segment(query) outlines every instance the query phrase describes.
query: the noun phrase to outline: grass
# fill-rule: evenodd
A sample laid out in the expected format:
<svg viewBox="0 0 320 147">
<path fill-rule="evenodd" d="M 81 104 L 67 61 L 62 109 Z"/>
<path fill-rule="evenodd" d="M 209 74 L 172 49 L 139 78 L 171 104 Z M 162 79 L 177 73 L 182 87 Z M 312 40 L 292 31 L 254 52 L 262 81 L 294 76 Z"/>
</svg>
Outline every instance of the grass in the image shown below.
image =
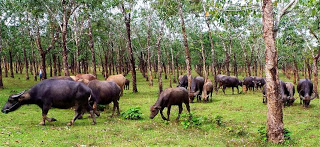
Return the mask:
<svg viewBox="0 0 320 147">
<path fill-rule="evenodd" d="M 15 111 L 8 114 L 0 113 L 0 146 L 81 146 L 81 145 L 94 146 L 178 146 L 278 146 L 260 140 L 258 129 L 266 124 L 266 116 L 267 110 L 266 105 L 262 103 L 262 96 L 261 92 L 251 92 L 232 95 L 231 89 L 227 90 L 225 96 L 220 89 L 219 95 L 213 94 L 213 102 L 207 103 L 191 103 L 191 111 L 194 115 L 208 118 L 201 126 L 184 129 L 181 123 L 185 118 L 181 118 L 179 122 L 175 121 L 178 111 L 178 106 L 172 107 L 171 114 L 171 121 L 167 122 L 162 120 L 159 113 L 153 120 L 149 119 L 150 112 L 149 107 L 154 104 L 157 99 L 158 85 L 157 80 L 154 80 L 154 86 L 151 88 L 139 72 L 137 79 L 138 93 L 132 93 L 132 85 L 130 85 L 130 90 L 125 90 L 124 95 L 120 100 L 120 111 L 123 112 L 129 109 L 137 106 L 141 108 L 142 116 L 142 120 L 125 120 L 119 116 L 110 118 L 112 105 L 97 118 L 97 125 L 91 125 L 91 120 L 85 115 L 84 119 L 77 120 L 73 126 L 69 127 L 65 125 L 73 118 L 74 110 L 51 109 L 47 116 L 56 118 L 59 121 L 46 123 L 46 126 L 38 126 L 41 119 L 41 110 L 35 105 L 26 105 Z M 299 105 L 299 100 L 296 101 L 293 106 L 284 108 L 284 121 L 285 127 L 292 132 L 292 141 L 284 145 L 293 146 L 318 146 L 320 139 L 319 119 L 320 115 L 319 110 L 320 108 L 319 99 L 316 99 L 311 102 L 311 107 L 306 109 Z M 24 81 L 24 75 L 16 74 L 14 79 L 10 78 L 4 78 L 5 89 L 0 90 L 0 105 L 4 106 L 10 94 L 16 93 L 29 88 L 38 83 L 32 80 Z M 222 116 L 222 126 L 215 125 L 215 116 Z M 164 88 L 169 87 L 169 82 L 163 78 L 164 82 Z M 183 113 L 187 112 L 184 105 Z M 99 74 L 99 79 L 104 79 Z M 289 79 L 282 78 L 285 82 Z"/>
</svg>

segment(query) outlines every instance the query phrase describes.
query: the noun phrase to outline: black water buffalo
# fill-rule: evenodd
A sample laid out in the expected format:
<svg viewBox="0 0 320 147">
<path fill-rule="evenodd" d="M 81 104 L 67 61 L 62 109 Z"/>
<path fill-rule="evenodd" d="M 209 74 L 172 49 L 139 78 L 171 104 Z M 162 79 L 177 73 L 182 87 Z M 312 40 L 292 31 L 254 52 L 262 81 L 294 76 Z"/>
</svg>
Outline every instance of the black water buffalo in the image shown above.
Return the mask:
<svg viewBox="0 0 320 147">
<path fill-rule="evenodd" d="M 265 79 L 266 78 L 260 77 L 254 77 L 254 81 L 255 87 L 257 90 L 258 88 L 262 89 L 262 87 L 266 84 Z"/>
<path fill-rule="evenodd" d="M 78 82 L 66 80 L 61 80 L 49 79 L 41 82 L 37 84 L 28 91 L 24 91 L 18 94 L 11 95 L 2 110 L 3 113 L 8 113 L 14 111 L 24 104 L 35 104 L 39 106 L 42 110 L 42 120 L 41 125 L 45 125 L 46 120 L 50 122 L 52 121 L 56 121 L 56 119 L 47 117 L 47 112 L 48 114 L 49 109 L 54 108 L 67 109 L 73 107 L 75 108 L 75 116 L 68 125 L 73 125 L 75 121 L 80 115 L 86 111 L 89 111 L 93 120 L 93 124 L 97 124 L 94 116 L 92 107 L 89 106 L 88 102 L 91 98 L 91 90 L 85 84 Z"/>
<path fill-rule="evenodd" d="M 295 99 L 294 96 L 295 92 L 295 88 L 293 83 L 289 82 L 285 82 L 286 90 L 288 93 L 287 92 L 288 96 L 287 94 L 285 98 L 284 96 L 284 105 L 286 106 L 290 106 L 294 103 Z"/>
<path fill-rule="evenodd" d="M 251 76 L 248 77 L 245 77 L 243 81 L 243 85 L 245 85 L 246 89 L 246 91 L 251 90 L 252 88 L 253 92 L 256 84 L 255 83 L 255 77 Z"/>
<path fill-rule="evenodd" d="M 303 101 L 303 105 L 304 107 L 308 107 L 310 103 L 310 101 L 314 99 L 316 96 L 313 92 L 313 84 L 310 80 L 306 79 L 303 79 L 298 82 L 297 90 L 299 94 L 300 100 L 300 105 L 302 100 Z"/>
<path fill-rule="evenodd" d="M 190 102 L 193 102 L 195 95 L 197 98 L 197 102 L 201 101 L 201 96 L 203 89 L 204 81 L 205 81 L 203 77 L 198 76 L 192 79 L 189 98 L 190 98 Z"/>
<path fill-rule="evenodd" d="M 129 90 L 130 80 L 126 79 L 125 82 L 124 90 L 125 88 L 125 90 Z"/>
<path fill-rule="evenodd" d="M 88 86 L 92 91 L 92 99 L 90 102 L 91 105 L 93 105 L 93 108 L 96 115 L 98 116 L 100 115 L 98 111 L 97 110 L 97 104 L 106 105 L 110 103 L 113 102 L 113 111 L 112 115 L 113 117 L 116 107 L 118 116 L 120 114 L 119 109 L 119 104 L 118 102 L 120 98 L 121 92 L 121 88 L 115 82 L 111 81 L 103 81 L 93 80 L 89 82 Z"/>
<path fill-rule="evenodd" d="M 185 87 L 187 90 L 188 84 L 188 76 L 186 75 L 181 76 L 183 75 L 179 76 L 179 83 L 177 87 Z M 192 80 L 192 75 L 191 78 Z"/>
<path fill-rule="evenodd" d="M 178 105 L 179 107 L 179 113 L 177 118 L 176 119 L 178 120 L 183 109 L 182 104 L 183 103 L 185 104 L 187 109 L 189 113 L 189 119 L 191 116 L 189 103 L 188 92 L 185 88 L 179 87 L 175 88 L 169 88 L 164 90 L 160 95 L 158 99 L 155 104 L 150 107 L 151 114 L 150 115 L 150 119 L 153 119 L 158 113 L 160 109 L 160 113 L 163 120 L 171 120 L 169 119 L 171 107 L 173 105 Z M 166 106 L 167 108 L 167 118 L 165 118 L 163 114 L 163 110 Z"/>
<path fill-rule="evenodd" d="M 217 76 L 216 74 L 216 80 L 215 78 L 216 82 L 216 83 L 220 83 L 221 79 L 225 76 L 227 75 L 218 74 Z M 218 92 L 218 87 L 215 87 L 216 92 Z M 216 86 L 216 85 L 215 84 L 215 86 Z"/>
<path fill-rule="evenodd" d="M 237 89 L 238 94 L 239 94 L 239 90 L 238 86 L 242 86 L 242 81 L 241 81 L 237 78 L 233 76 L 224 76 L 220 79 L 219 84 L 218 90 L 222 85 L 223 87 L 223 89 L 222 89 L 225 95 L 225 89 L 228 87 L 232 87 L 232 92 L 234 95 L 234 87 L 238 88 Z"/>
</svg>

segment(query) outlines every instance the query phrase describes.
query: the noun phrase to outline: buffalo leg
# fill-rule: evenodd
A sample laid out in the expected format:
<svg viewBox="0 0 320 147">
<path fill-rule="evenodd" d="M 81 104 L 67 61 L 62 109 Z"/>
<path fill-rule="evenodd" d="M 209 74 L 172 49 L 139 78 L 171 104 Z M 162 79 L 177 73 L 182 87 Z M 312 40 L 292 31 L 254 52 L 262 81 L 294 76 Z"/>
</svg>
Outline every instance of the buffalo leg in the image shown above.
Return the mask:
<svg viewBox="0 0 320 147">
<path fill-rule="evenodd" d="M 213 94 L 212 90 L 210 94 L 211 98 L 211 103 L 213 101 L 212 98 L 212 92 Z"/>
<path fill-rule="evenodd" d="M 119 102 L 117 100 L 116 102 L 117 106 L 116 104 L 117 110 L 117 114 L 119 117 L 120 113 L 119 106 Z"/>
<path fill-rule="evenodd" d="M 189 113 L 189 121 L 191 119 L 191 115 L 189 103 L 185 103 L 187 110 Z"/>
<path fill-rule="evenodd" d="M 167 120 L 168 119 L 164 117 L 163 112 L 164 107 L 160 109 L 160 113 L 163 120 Z"/>
<path fill-rule="evenodd" d="M 38 123 L 41 125 L 45 125 L 45 121 L 47 120 L 47 115 L 50 108 L 50 106 L 43 106 L 42 111 L 42 122 Z"/>
<path fill-rule="evenodd" d="M 95 125 L 96 124 L 96 120 L 95 115 L 93 110 L 90 110 L 89 112 L 92 119 L 93 120 L 92 125 Z"/>
<path fill-rule="evenodd" d="M 170 120 L 169 116 L 170 116 L 171 105 L 170 104 L 167 108 L 167 120 L 169 121 Z"/>
<path fill-rule="evenodd" d="M 81 116 L 82 112 L 82 106 L 76 106 L 75 113 L 75 115 L 71 121 L 72 122 L 70 122 L 66 125 L 70 126 L 74 124 L 75 120 L 79 118 Z"/>
<path fill-rule="evenodd" d="M 225 90 L 226 88 L 227 87 L 223 86 L 223 90 L 222 88 L 224 94 L 225 94 Z"/>
<path fill-rule="evenodd" d="M 239 89 L 237 85 L 236 89 L 237 87 L 237 92 L 239 95 Z"/>
<path fill-rule="evenodd" d="M 232 87 L 232 94 L 234 94 L 234 87 Z"/>
<path fill-rule="evenodd" d="M 178 120 L 179 120 L 180 116 L 180 113 L 181 115 L 183 108 L 181 103 L 179 106 L 179 113 L 177 118 L 175 119 Z"/>
</svg>

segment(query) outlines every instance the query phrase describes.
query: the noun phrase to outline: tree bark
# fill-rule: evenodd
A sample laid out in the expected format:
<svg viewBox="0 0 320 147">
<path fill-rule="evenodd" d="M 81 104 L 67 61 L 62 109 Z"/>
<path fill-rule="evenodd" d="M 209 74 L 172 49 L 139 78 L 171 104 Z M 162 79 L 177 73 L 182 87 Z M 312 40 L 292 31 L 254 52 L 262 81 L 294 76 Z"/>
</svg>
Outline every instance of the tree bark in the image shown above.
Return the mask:
<svg viewBox="0 0 320 147">
<path fill-rule="evenodd" d="M 164 20 L 163 19 L 161 26 L 159 37 L 158 37 L 156 45 L 157 47 L 157 51 L 158 67 L 158 76 L 159 92 L 159 96 L 163 90 L 162 81 L 162 65 L 163 65 L 161 61 L 161 42 L 163 31 L 164 24 Z M 165 68 L 164 70 L 166 70 Z"/>
<path fill-rule="evenodd" d="M 122 12 L 124 16 L 126 28 L 127 36 L 127 45 L 130 59 L 132 71 L 132 77 L 133 91 L 134 93 L 138 92 L 136 82 L 136 77 L 135 62 L 132 49 L 131 40 L 131 31 L 130 26 L 131 16 L 131 12 L 130 12 L 127 17 L 127 15 L 126 11 L 124 7 L 124 4 L 122 4 Z"/>
<path fill-rule="evenodd" d="M 88 21 L 88 30 L 89 42 L 89 46 L 91 50 L 92 62 L 93 71 L 93 75 L 97 76 L 96 71 L 96 61 L 95 56 L 94 43 L 92 34 L 91 19 L 89 15 L 87 19 Z"/>
<path fill-rule="evenodd" d="M 278 63 L 277 61 L 278 57 L 277 51 L 275 43 L 274 23 L 273 12 L 273 5 L 271 0 L 263 0 L 263 4 L 262 8 L 263 12 L 263 35 L 266 49 L 265 50 L 266 68 L 265 66 L 266 73 L 267 95 L 267 100 L 268 98 L 267 105 L 268 109 L 267 116 L 267 135 L 268 141 L 275 143 L 281 143 L 284 141 L 283 126 L 284 126 L 283 121 L 283 115 L 282 108 L 283 104 L 280 92 L 280 86 L 277 67 Z"/>
<path fill-rule="evenodd" d="M 205 82 L 203 83 L 206 83 L 208 79 L 208 75 L 206 69 L 206 64 L 205 63 L 206 61 L 204 49 L 203 40 L 202 34 L 200 31 L 200 37 L 201 51 L 202 58 L 203 70 Z"/>
<path fill-rule="evenodd" d="M 2 30 L 1 32 L 2 28 L 2 24 L 0 21 L 0 89 L 3 89 L 4 84 L 3 86 L 2 72 L 2 64 L 1 66 L 2 62 L 1 64 L 2 60 L 2 36 L 1 38 L 2 34 Z"/>
<path fill-rule="evenodd" d="M 170 49 L 171 57 L 171 67 L 173 78 L 173 83 L 177 83 L 176 77 L 175 74 L 175 67 L 173 55 L 173 50 L 171 45 Z"/>
<path fill-rule="evenodd" d="M 188 79 L 188 92 L 190 95 L 191 89 L 191 61 L 190 54 L 188 44 L 187 36 L 185 28 L 184 17 L 182 9 L 182 5 L 181 0 L 179 0 L 179 13 L 181 21 L 182 32 L 184 41 L 185 54 L 186 58 L 187 73 Z"/>
<path fill-rule="evenodd" d="M 10 77 L 13 78 L 14 78 L 13 64 L 12 57 L 12 52 L 13 51 L 9 50 L 9 56 L 10 70 Z"/>
</svg>

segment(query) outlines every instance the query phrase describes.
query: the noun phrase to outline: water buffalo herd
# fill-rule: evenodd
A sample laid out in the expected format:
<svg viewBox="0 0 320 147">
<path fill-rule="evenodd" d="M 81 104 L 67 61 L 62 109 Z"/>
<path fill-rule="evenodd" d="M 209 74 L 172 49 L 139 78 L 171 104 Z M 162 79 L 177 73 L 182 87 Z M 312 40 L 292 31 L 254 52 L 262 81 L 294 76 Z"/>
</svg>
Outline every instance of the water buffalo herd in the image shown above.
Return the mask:
<svg viewBox="0 0 320 147">
<path fill-rule="evenodd" d="M 109 76 L 106 81 L 99 81 L 93 74 L 79 74 L 75 76 L 66 76 L 54 77 L 40 82 L 28 90 L 15 94 L 9 96 L 8 100 L 2 110 L 3 113 L 8 113 L 14 111 L 24 104 L 37 104 L 42 110 L 42 118 L 41 125 L 45 125 L 46 121 L 51 122 L 57 119 L 47 117 L 49 109 L 54 108 L 66 109 L 73 108 L 75 111 L 75 115 L 68 125 L 73 125 L 76 119 L 81 118 L 84 113 L 88 112 L 93 120 L 92 124 L 96 124 L 96 120 L 95 115 L 100 116 L 97 107 L 99 105 L 106 105 L 113 102 L 113 107 L 112 118 L 117 108 L 117 115 L 120 115 L 119 106 L 119 101 L 124 89 L 129 89 L 129 85 L 130 81 L 121 74 L 117 75 Z M 190 116 L 190 108 L 189 103 L 193 101 L 195 96 L 197 98 L 197 102 L 201 102 L 201 98 L 207 103 L 211 97 L 212 102 L 212 94 L 215 89 L 217 93 L 221 87 L 224 94 L 227 87 L 232 87 L 232 94 L 234 94 L 234 88 L 237 88 L 237 92 L 239 95 L 239 86 L 244 88 L 244 91 L 262 89 L 263 99 L 263 103 L 267 103 L 267 87 L 265 78 L 252 76 L 246 77 L 241 82 L 237 77 L 218 74 L 215 79 L 218 85 L 214 86 L 210 79 L 205 80 L 202 76 L 191 77 L 190 91 L 188 94 L 188 75 L 179 76 L 178 87 L 165 89 L 159 96 L 155 104 L 150 107 L 151 114 L 150 117 L 152 119 L 160 112 L 162 119 L 169 120 L 171 105 L 178 105 L 179 107 L 178 120 L 183 109 L 182 104 L 185 104 Z M 315 96 L 313 92 L 313 85 L 311 81 L 307 79 L 304 79 L 299 81 L 297 88 L 298 93 L 304 107 L 308 107 Z M 294 102 L 295 87 L 293 83 L 280 81 L 280 86 L 281 99 L 283 102 L 284 106 L 291 106 Z M 163 114 L 163 109 L 167 107 L 167 119 Z"/>
</svg>

